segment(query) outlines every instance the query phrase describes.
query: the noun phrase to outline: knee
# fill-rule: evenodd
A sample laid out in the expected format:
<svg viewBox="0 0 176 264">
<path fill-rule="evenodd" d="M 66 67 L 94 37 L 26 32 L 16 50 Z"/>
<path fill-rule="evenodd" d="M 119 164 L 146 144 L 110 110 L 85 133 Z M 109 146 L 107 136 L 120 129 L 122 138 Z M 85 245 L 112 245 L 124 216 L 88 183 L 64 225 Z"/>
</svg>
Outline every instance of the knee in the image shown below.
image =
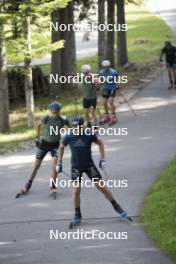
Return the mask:
<svg viewBox="0 0 176 264">
<path fill-rule="evenodd" d="M 114 101 L 112 100 L 110 100 L 109 103 L 112 107 L 114 105 Z"/>
</svg>

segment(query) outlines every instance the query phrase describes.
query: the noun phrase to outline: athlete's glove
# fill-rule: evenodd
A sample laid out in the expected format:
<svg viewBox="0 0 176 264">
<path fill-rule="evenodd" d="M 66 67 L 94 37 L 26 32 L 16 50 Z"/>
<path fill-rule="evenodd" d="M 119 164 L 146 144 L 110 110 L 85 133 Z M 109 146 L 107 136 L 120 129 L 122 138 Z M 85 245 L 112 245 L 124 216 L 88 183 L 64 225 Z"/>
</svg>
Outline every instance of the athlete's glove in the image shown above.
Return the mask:
<svg viewBox="0 0 176 264">
<path fill-rule="evenodd" d="M 40 145 L 41 140 L 40 139 L 39 137 L 36 137 L 35 142 L 36 147 L 38 148 Z"/>
<path fill-rule="evenodd" d="M 99 162 L 99 168 L 103 170 L 104 169 L 106 168 L 106 161 L 103 159 L 102 158 Z"/>
<path fill-rule="evenodd" d="M 56 166 L 56 171 L 57 173 L 61 173 L 62 171 L 62 161 L 61 160 L 59 161 L 58 162 Z"/>
</svg>

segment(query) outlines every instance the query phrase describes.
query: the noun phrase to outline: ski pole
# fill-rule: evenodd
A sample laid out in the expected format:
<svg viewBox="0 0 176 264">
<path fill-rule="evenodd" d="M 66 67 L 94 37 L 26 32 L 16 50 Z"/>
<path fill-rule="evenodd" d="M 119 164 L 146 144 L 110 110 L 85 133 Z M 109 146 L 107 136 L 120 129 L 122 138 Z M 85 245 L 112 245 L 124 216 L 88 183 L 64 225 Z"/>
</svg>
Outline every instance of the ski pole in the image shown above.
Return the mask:
<svg viewBox="0 0 176 264">
<path fill-rule="evenodd" d="M 120 94 L 123 98 L 125 102 L 128 106 L 132 113 L 136 116 L 137 116 L 137 114 L 130 104 L 129 103 L 125 96 L 124 97 L 123 93 L 120 93 Z"/>
<path fill-rule="evenodd" d="M 107 180 L 109 177 L 107 171 L 103 168 L 102 170 Z"/>
<path fill-rule="evenodd" d="M 161 61 L 160 66 L 160 70 L 161 84 L 161 88 L 163 88 L 163 65 Z"/>
</svg>

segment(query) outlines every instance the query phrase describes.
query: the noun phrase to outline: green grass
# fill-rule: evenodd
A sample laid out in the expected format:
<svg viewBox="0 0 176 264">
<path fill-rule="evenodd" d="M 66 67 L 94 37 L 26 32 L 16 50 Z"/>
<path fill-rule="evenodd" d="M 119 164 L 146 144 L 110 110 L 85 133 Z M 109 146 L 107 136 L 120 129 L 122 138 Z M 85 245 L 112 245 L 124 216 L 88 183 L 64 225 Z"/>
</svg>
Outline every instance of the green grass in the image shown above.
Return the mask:
<svg viewBox="0 0 176 264">
<path fill-rule="evenodd" d="M 142 219 L 144 226 L 149 234 L 151 238 L 155 240 L 158 246 L 162 249 L 171 257 L 176 261 L 176 179 L 175 181 L 176 173 L 176 160 L 173 160 L 168 166 L 161 174 L 156 183 L 152 187 L 146 197 L 144 203 L 144 208 L 142 214 Z"/>
<path fill-rule="evenodd" d="M 17 148 L 18 147 L 22 147 L 23 142 L 34 140 L 34 139 L 36 135 L 35 129 L 28 129 L 26 121 L 26 111 L 25 106 L 22 105 L 18 110 L 12 109 L 12 111 L 10 115 L 10 123 L 11 129 L 10 133 L 8 133 L 0 134 L 0 154 L 2 154 L 8 151 L 9 150 L 13 150 Z M 62 109 L 61 114 L 66 116 L 70 118 L 75 114 L 78 112 L 82 116 L 83 112 L 80 94 L 81 94 L 81 90 L 77 91 L 78 90 L 74 91 L 74 96 L 77 101 L 77 102 L 76 106 L 73 100 L 73 95 L 71 98 L 69 91 L 63 91 L 61 96 L 60 99 L 61 102 L 64 106 L 63 111 Z M 49 113 L 48 110 L 48 105 L 52 100 L 47 97 L 43 97 L 43 98 L 36 99 L 35 104 L 36 105 L 35 110 L 35 123 L 37 124 L 41 118 L 45 115 Z"/>
<path fill-rule="evenodd" d="M 130 5 L 127 9 L 127 16 L 128 30 L 127 37 L 129 57 L 130 61 L 134 61 L 138 63 L 150 63 L 155 60 L 157 60 L 162 46 L 165 40 L 169 38 L 171 41 L 175 42 L 176 38 L 169 27 L 164 23 L 164 21 L 159 18 L 154 16 L 150 13 L 142 6 L 138 7 Z M 138 44 L 135 42 L 140 40 L 143 40 L 147 42 L 143 44 Z"/>
</svg>

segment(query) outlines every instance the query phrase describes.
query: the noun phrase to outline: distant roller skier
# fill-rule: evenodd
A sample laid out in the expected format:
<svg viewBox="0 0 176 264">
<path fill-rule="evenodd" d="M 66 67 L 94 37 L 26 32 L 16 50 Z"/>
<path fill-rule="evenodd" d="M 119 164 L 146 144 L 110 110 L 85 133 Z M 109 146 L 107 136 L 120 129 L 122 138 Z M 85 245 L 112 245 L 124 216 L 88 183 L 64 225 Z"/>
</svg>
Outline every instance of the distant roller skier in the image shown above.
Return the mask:
<svg viewBox="0 0 176 264">
<path fill-rule="evenodd" d="M 166 64 L 167 66 L 169 79 L 170 83 L 168 89 L 176 88 L 176 47 L 172 45 L 173 44 L 169 41 L 165 41 L 164 47 L 162 48 L 160 56 L 160 62 L 162 62 L 162 58 L 164 54 L 165 56 Z"/>
<path fill-rule="evenodd" d="M 85 119 L 87 126 L 91 127 L 91 125 L 96 125 L 97 123 L 96 109 L 97 105 L 97 89 L 99 88 L 98 75 L 96 78 L 96 75 L 92 73 L 91 72 L 91 66 L 89 65 L 82 65 L 81 69 L 82 75 L 83 73 L 83 78 L 80 78 L 79 82 L 82 80 L 81 86 L 83 87 L 83 106 L 85 115 Z M 75 85 L 73 81 L 72 80 L 72 85 Z"/>
<path fill-rule="evenodd" d="M 118 72 L 114 69 L 110 67 L 111 65 L 110 61 L 106 60 L 105 60 L 103 61 L 102 62 L 102 67 L 104 67 L 100 70 L 99 75 L 100 78 L 103 77 L 105 81 L 104 80 L 103 87 L 103 93 L 104 103 L 104 107 L 105 115 L 104 113 L 103 123 L 107 123 L 114 124 L 119 121 L 118 120 L 116 116 L 115 97 L 116 97 L 117 89 L 118 89 L 117 82 L 114 80 L 118 78 Z M 110 115 L 111 113 L 111 117 Z"/>
<path fill-rule="evenodd" d="M 73 202 L 75 211 L 74 216 L 70 224 L 70 228 L 81 223 L 82 216 L 80 206 L 80 200 L 81 184 L 81 180 L 83 173 L 86 173 L 90 180 L 94 180 L 96 188 L 101 192 L 112 205 L 114 209 L 122 218 L 125 218 L 132 222 L 132 219 L 128 215 L 116 201 L 107 186 L 102 187 L 100 184 L 102 177 L 99 171 L 95 165 L 92 158 L 91 149 L 92 142 L 99 146 L 100 156 L 99 169 L 105 169 L 105 163 L 104 144 L 97 136 L 90 133 L 90 135 L 79 133 L 74 134 L 69 132 L 63 139 L 60 146 L 59 151 L 59 159 L 58 163 L 56 167 L 56 172 L 61 173 L 63 169 L 62 160 L 63 160 L 64 150 L 67 145 L 69 145 L 71 150 L 71 175 L 72 181 L 77 181 L 76 187 L 73 187 Z M 72 125 L 78 129 L 78 131 L 82 131 L 80 129 L 84 122 L 83 118 L 77 116 L 72 119 Z"/>
</svg>

